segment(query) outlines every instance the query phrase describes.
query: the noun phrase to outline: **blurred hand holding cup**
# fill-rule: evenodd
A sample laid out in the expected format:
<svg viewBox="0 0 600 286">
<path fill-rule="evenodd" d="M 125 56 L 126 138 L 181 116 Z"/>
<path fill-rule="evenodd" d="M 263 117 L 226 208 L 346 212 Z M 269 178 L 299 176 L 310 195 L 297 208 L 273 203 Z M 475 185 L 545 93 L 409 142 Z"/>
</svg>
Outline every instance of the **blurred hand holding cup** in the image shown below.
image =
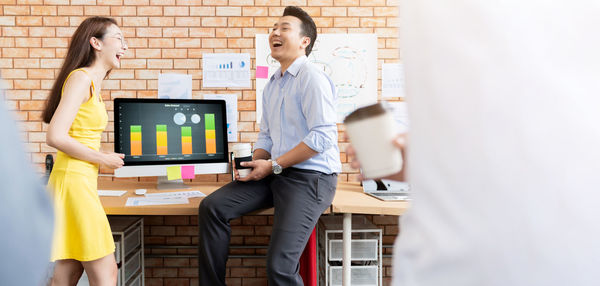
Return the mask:
<svg viewBox="0 0 600 286">
<path fill-rule="evenodd" d="M 241 166 L 241 162 L 247 162 L 252 161 L 252 151 L 251 144 L 247 143 L 240 143 L 242 144 L 237 144 L 233 146 L 233 150 L 235 166 L 241 179 L 242 178 L 247 176 L 250 173 L 252 169 L 248 167 Z"/>
<path fill-rule="evenodd" d="M 364 178 L 382 178 L 402 171 L 403 161 L 402 155 L 400 149 L 393 145 L 393 140 L 397 134 L 396 130 L 395 122 L 391 113 L 384 108 L 380 103 L 367 106 L 358 109 L 349 114 L 344 120 L 346 128 L 346 133 L 355 151 L 357 159 L 360 163 Z"/>
</svg>

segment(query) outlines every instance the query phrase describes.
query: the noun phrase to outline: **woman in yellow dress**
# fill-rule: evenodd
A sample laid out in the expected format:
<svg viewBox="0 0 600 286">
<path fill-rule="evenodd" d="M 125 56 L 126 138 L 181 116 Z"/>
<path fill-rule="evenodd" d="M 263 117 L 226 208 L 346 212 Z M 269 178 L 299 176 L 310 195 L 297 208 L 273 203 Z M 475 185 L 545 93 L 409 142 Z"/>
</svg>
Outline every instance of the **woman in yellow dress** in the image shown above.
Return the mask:
<svg viewBox="0 0 600 286">
<path fill-rule="evenodd" d="M 92 17 L 83 21 L 74 33 L 64 62 L 48 98 L 43 115 L 44 122 L 49 123 L 47 134 L 47 144 L 57 149 L 57 158 L 48 183 L 53 198 L 55 211 L 55 226 L 50 260 L 56 261 L 51 285 L 76 285 L 85 268 L 91 285 L 115 285 L 117 281 L 117 268 L 114 255 L 115 246 L 107 218 L 99 199 L 97 191 L 98 166 L 103 165 L 114 169 L 123 166 L 122 154 L 100 151 L 100 139 L 108 121 L 108 116 L 100 93 L 102 82 L 108 75 L 112 69 L 120 67 L 120 59 L 128 48 L 121 32 L 114 19 L 102 17 Z"/>
</svg>

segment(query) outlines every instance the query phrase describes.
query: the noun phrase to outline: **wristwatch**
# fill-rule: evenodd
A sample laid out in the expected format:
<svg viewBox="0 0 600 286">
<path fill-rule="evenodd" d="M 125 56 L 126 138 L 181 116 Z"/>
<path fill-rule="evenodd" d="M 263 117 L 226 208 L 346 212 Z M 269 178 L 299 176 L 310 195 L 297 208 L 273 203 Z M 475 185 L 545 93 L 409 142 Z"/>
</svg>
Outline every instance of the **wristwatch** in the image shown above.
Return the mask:
<svg viewBox="0 0 600 286">
<path fill-rule="evenodd" d="M 273 160 L 269 159 L 270 162 L 271 160 L 272 166 L 272 170 L 275 175 L 281 174 L 283 169 L 276 161 L 277 160 Z"/>
</svg>

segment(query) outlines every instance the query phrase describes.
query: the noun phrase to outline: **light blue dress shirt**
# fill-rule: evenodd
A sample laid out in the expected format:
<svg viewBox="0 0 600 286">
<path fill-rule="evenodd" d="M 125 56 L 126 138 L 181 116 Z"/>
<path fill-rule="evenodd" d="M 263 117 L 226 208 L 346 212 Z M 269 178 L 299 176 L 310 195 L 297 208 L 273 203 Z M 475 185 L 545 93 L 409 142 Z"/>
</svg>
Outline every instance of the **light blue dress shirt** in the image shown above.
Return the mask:
<svg viewBox="0 0 600 286">
<path fill-rule="evenodd" d="M 341 172 L 341 166 L 339 150 L 337 143 L 338 135 L 336 121 L 335 98 L 335 86 L 329 77 L 308 61 L 306 56 L 301 56 L 292 63 L 282 76 L 280 68 L 275 73 L 270 79 L 263 92 L 263 114 L 255 149 L 263 149 L 271 153 L 271 158 L 276 159 L 289 151 L 302 142 L 318 154 L 307 160 L 293 166 L 300 169 L 314 170 L 329 174 Z"/>
</svg>

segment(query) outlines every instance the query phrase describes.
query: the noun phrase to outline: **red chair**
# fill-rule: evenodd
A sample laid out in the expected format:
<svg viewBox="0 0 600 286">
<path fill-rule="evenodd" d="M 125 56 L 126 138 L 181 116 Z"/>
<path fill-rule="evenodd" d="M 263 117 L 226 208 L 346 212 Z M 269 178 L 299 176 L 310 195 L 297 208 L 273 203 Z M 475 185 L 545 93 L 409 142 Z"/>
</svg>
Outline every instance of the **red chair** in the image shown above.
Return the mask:
<svg viewBox="0 0 600 286">
<path fill-rule="evenodd" d="M 316 232 L 316 227 L 310 236 L 310 237 L 300 259 L 300 268 L 299 272 L 304 282 L 304 286 L 317 286 L 317 254 L 316 247 L 317 249 Z"/>
</svg>

